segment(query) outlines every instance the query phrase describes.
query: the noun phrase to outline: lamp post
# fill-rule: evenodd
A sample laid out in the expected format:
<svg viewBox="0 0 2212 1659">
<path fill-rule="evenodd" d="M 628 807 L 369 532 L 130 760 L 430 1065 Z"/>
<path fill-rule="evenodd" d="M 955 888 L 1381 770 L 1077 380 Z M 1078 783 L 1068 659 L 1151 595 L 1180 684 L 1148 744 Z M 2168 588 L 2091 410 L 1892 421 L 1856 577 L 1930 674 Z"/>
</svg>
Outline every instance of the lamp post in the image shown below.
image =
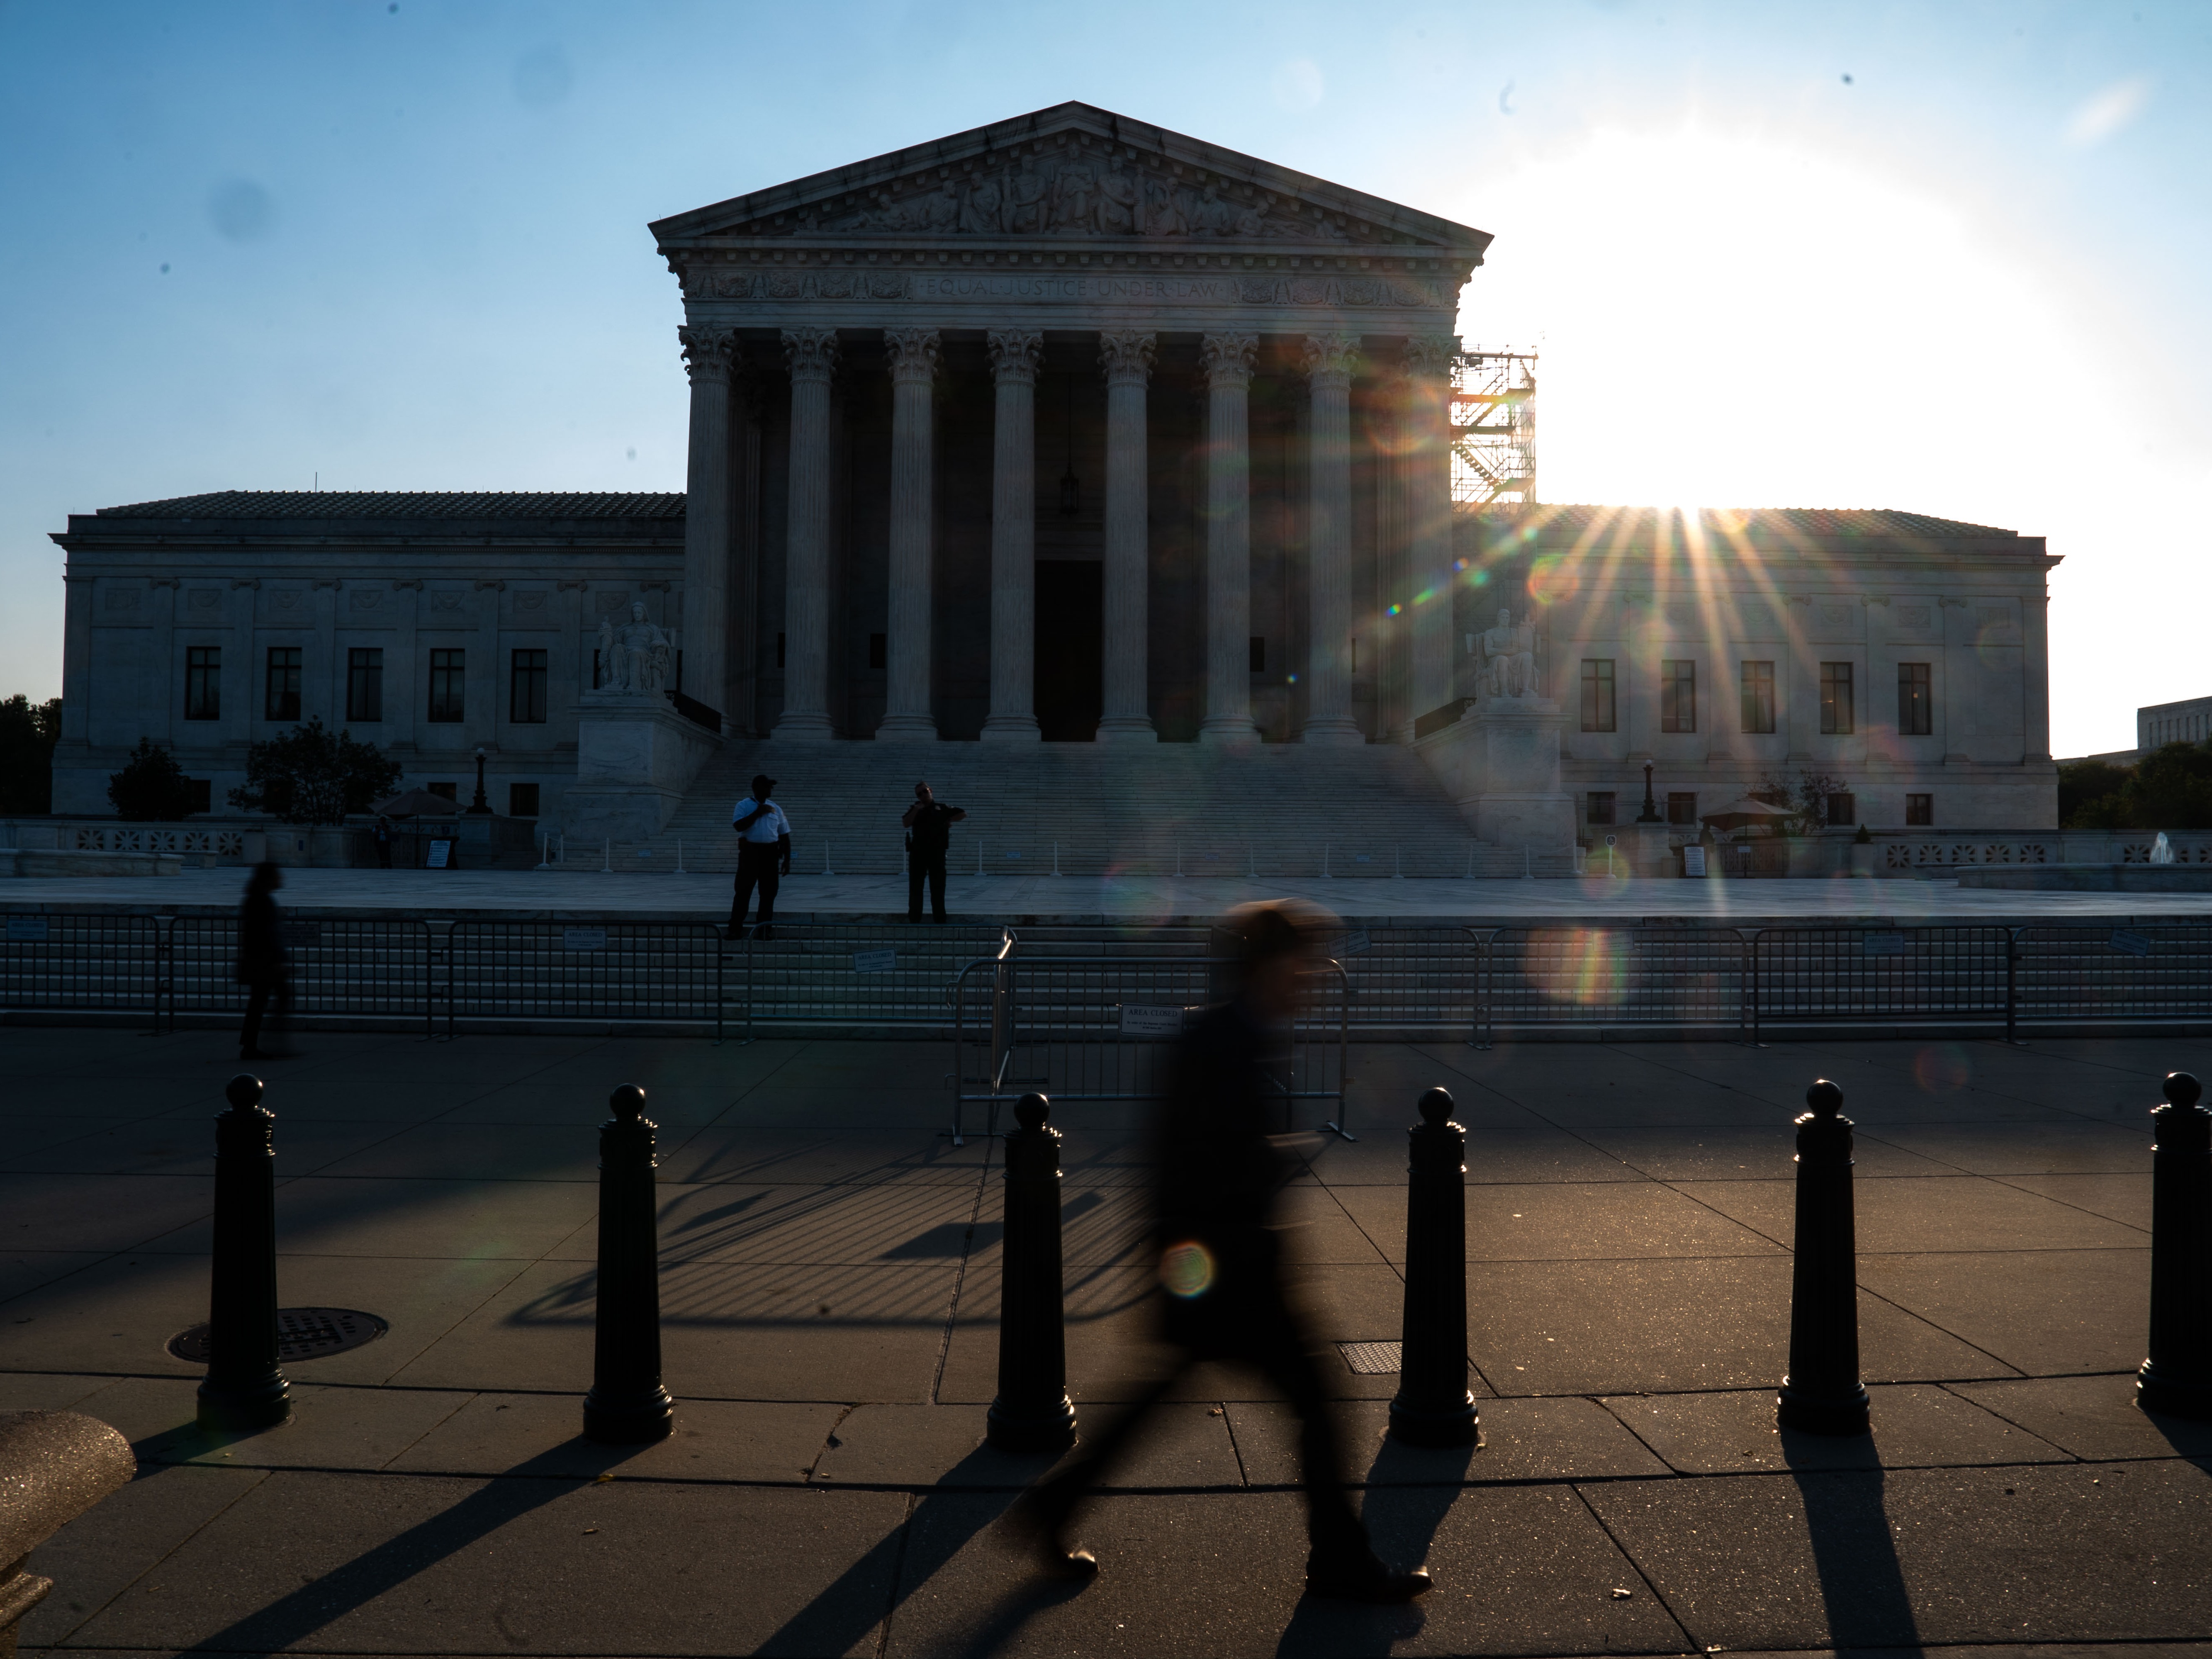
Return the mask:
<svg viewBox="0 0 2212 1659">
<path fill-rule="evenodd" d="M 1644 793 L 1641 813 L 1637 822 L 1640 823 L 1657 823 L 1662 821 L 1657 811 L 1652 784 L 1654 768 L 1653 763 L 1646 763 L 1644 767 Z"/>
<path fill-rule="evenodd" d="M 485 788 L 484 774 L 486 754 L 484 750 L 480 744 L 475 750 L 477 774 L 473 804 L 465 811 L 471 815 L 493 815 L 493 810 L 489 803 Z"/>
</svg>

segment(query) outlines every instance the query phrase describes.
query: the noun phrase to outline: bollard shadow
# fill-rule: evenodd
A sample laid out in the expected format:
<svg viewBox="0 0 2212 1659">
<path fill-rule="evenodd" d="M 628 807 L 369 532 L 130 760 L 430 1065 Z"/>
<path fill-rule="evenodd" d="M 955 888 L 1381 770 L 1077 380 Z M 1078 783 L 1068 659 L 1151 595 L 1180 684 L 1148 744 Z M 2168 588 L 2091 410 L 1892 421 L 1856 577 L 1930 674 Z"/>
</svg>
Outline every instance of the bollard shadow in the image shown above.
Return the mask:
<svg viewBox="0 0 2212 1659">
<path fill-rule="evenodd" d="M 578 1489 L 574 1442 L 517 1464 L 449 1509 L 407 1529 L 328 1573 L 195 1644 L 195 1650 L 267 1653 L 284 1651 L 526 1514 Z M 616 1449 L 591 1446 L 593 1453 Z"/>
<path fill-rule="evenodd" d="M 1018 1458 L 984 1444 L 975 1449 L 915 1504 L 902 1521 L 760 1645 L 762 1653 L 841 1654 L 854 1651 L 882 1625 L 887 1628 L 901 1606 L 978 1536 L 1001 1520 L 1020 1495 L 1018 1489 L 1057 1462 L 1055 1454 Z M 1036 1613 L 1080 1592 L 1082 1586 L 1041 1580 L 1004 1594 L 981 1622 L 948 1647 L 933 1641 L 931 1650 L 967 1656 L 992 1653 Z M 886 1581 L 892 1586 L 887 1601 L 876 1601 L 871 1588 Z M 1005 1483 L 1009 1490 L 977 1490 L 988 1484 Z"/>
<path fill-rule="evenodd" d="M 1836 1648 L 1914 1648 L 1921 1642 L 1886 1509 L 1884 1471 L 1880 1468 L 1838 1470 L 1838 1441 L 1786 1429 L 1780 1431 L 1781 1449 L 1796 1485 L 1827 1622 L 1830 1644 Z"/>
</svg>

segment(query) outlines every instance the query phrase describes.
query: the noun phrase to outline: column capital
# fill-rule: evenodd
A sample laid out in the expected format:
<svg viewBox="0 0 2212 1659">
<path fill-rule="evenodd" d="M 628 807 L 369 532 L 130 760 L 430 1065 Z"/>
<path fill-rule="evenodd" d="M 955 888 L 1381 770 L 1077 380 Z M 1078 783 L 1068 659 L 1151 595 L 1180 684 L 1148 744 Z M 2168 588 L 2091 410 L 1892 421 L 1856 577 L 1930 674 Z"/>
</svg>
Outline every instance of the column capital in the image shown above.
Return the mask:
<svg viewBox="0 0 2212 1659">
<path fill-rule="evenodd" d="M 884 330 L 884 338 L 892 380 L 896 383 L 930 385 L 939 366 L 941 342 L 938 330 L 912 328 Z"/>
<path fill-rule="evenodd" d="M 839 343 L 835 329 L 782 330 L 781 338 L 794 383 L 804 380 L 828 385 L 833 378 Z"/>
<path fill-rule="evenodd" d="M 727 382 L 738 349 L 738 337 L 735 329 L 692 325 L 679 326 L 678 332 L 687 371 L 694 381 Z"/>
<path fill-rule="evenodd" d="M 1237 387 L 1249 386 L 1258 347 L 1258 335 L 1250 333 L 1207 333 L 1201 337 L 1201 361 L 1211 387 Z"/>
<path fill-rule="evenodd" d="M 988 331 L 987 335 L 988 353 L 996 383 L 1034 384 L 1042 357 L 1042 338 L 1041 331 Z"/>
<path fill-rule="evenodd" d="M 1401 362 L 1404 373 L 1410 378 L 1426 380 L 1449 378 L 1460 343 L 1456 337 L 1440 335 L 1408 336 L 1404 343 Z"/>
<path fill-rule="evenodd" d="M 1158 337 L 1152 332 L 1121 331 L 1103 332 L 1100 337 L 1100 356 L 1102 369 L 1109 385 L 1146 386 L 1152 371 Z"/>
<path fill-rule="evenodd" d="M 1306 336 L 1303 349 L 1303 360 L 1309 377 L 1316 385 L 1328 382 L 1346 387 L 1358 365 L 1358 337 L 1346 332 Z"/>
</svg>

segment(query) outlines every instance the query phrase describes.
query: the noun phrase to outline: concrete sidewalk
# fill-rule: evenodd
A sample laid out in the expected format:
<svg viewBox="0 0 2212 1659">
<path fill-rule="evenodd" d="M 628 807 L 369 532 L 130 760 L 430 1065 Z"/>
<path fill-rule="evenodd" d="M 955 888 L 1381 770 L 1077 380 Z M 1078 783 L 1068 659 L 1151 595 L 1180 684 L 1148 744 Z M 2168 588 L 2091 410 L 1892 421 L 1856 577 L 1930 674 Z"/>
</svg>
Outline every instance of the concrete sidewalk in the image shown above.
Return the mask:
<svg viewBox="0 0 2212 1659">
<path fill-rule="evenodd" d="M 1413 1453 L 1381 1436 L 1395 1380 L 1328 1359 L 1370 1523 L 1388 1556 L 1430 1563 L 1438 1589 L 1407 1610 L 1303 1601 L 1294 1440 L 1285 1408 L 1236 1372 L 1200 1372 L 1082 1526 L 1105 1571 L 1079 1594 L 1032 1581 L 994 1523 L 1039 1464 L 980 1444 L 994 1374 L 999 1255 L 994 1141 L 943 1141 L 940 1045 L 474 1038 L 447 1043 L 311 1033 L 305 1057 L 264 1066 L 277 1123 L 282 1299 L 374 1311 L 391 1322 L 378 1342 L 294 1366 L 295 1422 L 228 1441 L 191 1429 L 195 1373 L 162 1345 L 205 1314 L 211 1115 L 234 1066 L 222 1036 L 131 1037 L 15 1029 L 0 1176 L 0 1407 L 86 1410 L 133 1440 L 143 1475 L 33 1557 L 59 1588 L 26 1626 L 26 1644 L 87 1652 L 1125 1654 L 1576 1653 L 2191 1642 L 2212 1635 L 2212 1428 L 2145 1417 L 2131 1402 L 2148 1295 L 2148 1118 L 2163 1070 L 2212 1070 L 2212 1039 L 1797 1045 L 1355 1048 L 1356 1121 L 1407 1122 L 1420 1089 L 1443 1083 L 1468 1127 L 1470 1338 L 1486 1437 L 1480 1450 Z M 1792 1115 L 1816 1074 L 1839 1081 L 1857 1123 L 1862 1339 L 1876 1433 L 1841 1443 L 1775 1431 L 1771 1391 L 1786 1363 Z M 635 1452 L 576 1437 L 590 1369 L 597 1121 L 623 1082 L 642 1083 L 660 1130 L 665 1356 L 678 1436 Z M 1151 1367 L 1134 1112 L 1098 1106 L 1054 1114 L 1065 1134 L 1070 1382 L 1086 1423 L 1102 1422 Z M 1290 1199 L 1302 1291 L 1331 1343 L 1395 1338 L 1404 1231 L 1403 1140 L 1381 1129 L 1355 1143 L 1317 1142 Z"/>
</svg>

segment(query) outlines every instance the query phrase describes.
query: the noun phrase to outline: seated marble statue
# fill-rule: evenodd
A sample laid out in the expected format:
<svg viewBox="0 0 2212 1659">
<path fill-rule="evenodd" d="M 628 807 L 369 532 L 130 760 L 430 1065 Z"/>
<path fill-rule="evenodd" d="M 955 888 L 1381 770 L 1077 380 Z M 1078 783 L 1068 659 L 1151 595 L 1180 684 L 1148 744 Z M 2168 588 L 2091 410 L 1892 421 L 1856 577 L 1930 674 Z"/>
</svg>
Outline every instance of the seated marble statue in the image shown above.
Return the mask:
<svg viewBox="0 0 2212 1659">
<path fill-rule="evenodd" d="M 1485 690 L 1487 696 L 1519 698 L 1540 696 L 1535 659 L 1538 638 L 1533 623 L 1526 620 L 1515 625 L 1509 609 L 1500 608 L 1496 626 L 1478 636 L 1486 669 Z"/>
<path fill-rule="evenodd" d="M 665 631 L 647 619 L 644 602 L 632 602 L 629 619 L 618 627 L 611 615 L 602 621 L 599 636 L 601 690 L 658 694 L 665 684 L 672 661 L 671 642 Z"/>
</svg>

